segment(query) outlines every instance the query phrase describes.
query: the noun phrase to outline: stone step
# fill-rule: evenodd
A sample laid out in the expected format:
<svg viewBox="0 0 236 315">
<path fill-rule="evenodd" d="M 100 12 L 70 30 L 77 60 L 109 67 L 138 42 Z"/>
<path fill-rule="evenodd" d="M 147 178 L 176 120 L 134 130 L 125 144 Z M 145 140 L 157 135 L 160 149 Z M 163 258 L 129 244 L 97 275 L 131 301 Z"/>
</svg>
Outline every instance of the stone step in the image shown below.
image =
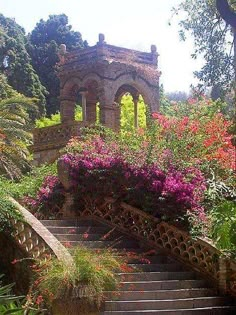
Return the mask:
<svg viewBox="0 0 236 315">
<path fill-rule="evenodd" d="M 80 227 L 74 226 L 47 226 L 48 230 L 53 234 L 81 234 L 85 233 L 92 234 L 100 234 L 104 235 L 108 233 L 110 230 L 110 229 L 106 227 L 94 226 L 89 226 L 91 227 L 85 226 L 78 226 Z"/>
<path fill-rule="evenodd" d="M 133 282 L 148 281 L 169 280 L 192 280 L 196 279 L 196 275 L 194 272 L 190 271 L 182 271 L 180 272 L 140 272 L 124 273 L 120 273 L 118 274 L 121 279 L 122 282 Z"/>
<path fill-rule="evenodd" d="M 126 255 L 128 258 L 129 266 L 134 268 L 133 272 L 117 274 L 121 280 L 119 292 L 108 292 L 105 304 L 105 311 L 100 314 L 106 315 L 114 314 L 127 315 L 150 314 L 169 315 L 196 315 L 205 314 L 209 315 L 236 314 L 236 309 L 228 306 L 233 300 L 223 297 L 216 297 L 217 290 L 212 288 L 210 283 L 204 279 L 200 279 L 195 272 L 189 271 L 173 258 L 165 254 L 160 250 L 153 250 L 148 248 L 141 248 L 138 241 L 119 232 L 119 231 L 97 221 L 86 219 L 72 219 L 70 220 L 45 220 L 41 221 L 58 240 L 67 247 L 80 246 L 88 247 L 92 251 L 101 251 L 105 248 L 109 248 L 118 256 Z"/>
<path fill-rule="evenodd" d="M 150 272 L 159 271 L 182 271 L 183 269 L 183 268 L 180 264 L 168 263 L 161 263 L 157 264 L 129 264 L 129 266 L 137 270 L 138 271 Z"/>
<path fill-rule="evenodd" d="M 169 263 L 174 262 L 172 263 L 176 262 L 171 258 L 166 255 L 161 254 L 153 256 L 146 256 L 141 254 L 136 257 L 131 257 L 129 260 L 130 263 L 137 264 L 146 264 L 165 263 Z"/>
<path fill-rule="evenodd" d="M 68 243 L 73 247 L 76 246 L 82 246 L 90 248 L 98 249 L 105 248 L 110 248 L 123 249 L 124 247 L 127 249 L 135 249 L 136 246 L 137 250 L 139 246 L 138 242 L 131 240 L 133 241 L 122 241 L 124 240 L 118 241 L 89 241 L 83 240 L 85 241 L 69 241 L 71 242 L 65 241 L 61 241 L 61 243 L 67 247 Z"/>
<path fill-rule="evenodd" d="M 146 300 L 124 301 L 105 301 L 105 311 L 127 311 L 142 310 L 146 310 L 181 309 L 202 308 L 206 307 L 221 306 L 225 306 L 229 305 L 232 301 L 232 299 L 224 297 L 198 297 L 196 298 L 177 299 L 155 300 Z"/>
<path fill-rule="evenodd" d="M 202 288 L 207 288 L 212 286 L 205 280 L 165 280 L 163 281 L 150 281 L 128 282 L 121 282 L 120 290 L 137 291 L 159 290 L 166 290 L 181 289 Z"/>
<path fill-rule="evenodd" d="M 43 225 L 48 226 L 59 226 L 63 227 L 72 226 L 83 226 L 89 227 L 99 226 L 109 228 L 107 225 L 103 225 L 103 224 L 99 222 L 94 220 L 84 219 L 68 219 L 64 220 L 42 220 L 40 221 Z"/>
<path fill-rule="evenodd" d="M 122 301 L 145 300 L 167 300 L 172 299 L 170 300 L 177 299 L 196 298 L 198 297 L 215 296 L 217 293 L 215 289 L 205 288 L 197 288 L 193 289 L 185 289 L 169 290 L 165 290 L 143 291 L 134 291 L 132 290 L 116 292 L 106 292 L 106 300 L 109 299 L 117 301 Z"/>
<path fill-rule="evenodd" d="M 215 307 L 196 308 L 190 309 L 175 309 L 169 310 L 171 309 L 159 310 L 152 310 L 122 311 L 107 311 L 103 312 L 103 315 L 137 315 L 141 314 L 146 315 L 235 315 L 236 313 L 236 308 L 228 306 L 217 306 Z"/>
<path fill-rule="evenodd" d="M 60 241 L 84 241 L 82 240 L 91 241 L 101 241 L 105 240 L 114 241 L 119 241 L 118 236 L 108 235 L 106 237 L 106 234 L 94 234 L 86 232 L 82 234 L 78 233 L 79 234 L 54 234 L 55 237 Z"/>
</svg>

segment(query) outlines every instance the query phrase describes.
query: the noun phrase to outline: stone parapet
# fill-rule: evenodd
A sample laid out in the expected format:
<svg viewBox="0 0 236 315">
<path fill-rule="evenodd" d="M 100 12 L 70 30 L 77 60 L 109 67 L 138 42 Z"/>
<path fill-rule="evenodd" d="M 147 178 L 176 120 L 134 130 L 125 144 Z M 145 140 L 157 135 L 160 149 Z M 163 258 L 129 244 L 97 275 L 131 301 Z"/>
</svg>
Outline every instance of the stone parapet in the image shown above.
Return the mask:
<svg viewBox="0 0 236 315">
<path fill-rule="evenodd" d="M 37 128 L 33 130 L 33 142 L 34 144 L 30 147 L 31 151 L 35 153 L 39 151 L 47 150 L 53 148 L 60 148 L 65 146 L 72 137 L 81 135 L 80 134 L 80 129 L 83 127 L 89 126 L 87 122 L 77 121 L 73 121 L 73 122 L 55 125 L 53 126 L 41 128 Z"/>
<path fill-rule="evenodd" d="M 45 226 L 33 215 L 26 209 L 20 205 L 17 201 L 10 197 L 10 201 L 14 204 L 23 217 L 23 221 L 15 220 L 12 221 L 14 229 L 13 235 L 16 241 L 24 252 L 30 257 L 37 259 L 50 259 L 51 255 L 55 255 L 59 260 L 61 260 L 67 264 L 73 264 L 73 259 L 67 250 Z"/>
<path fill-rule="evenodd" d="M 148 52 L 142 52 L 131 49 L 123 48 L 111 45 L 105 44 L 101 44 L 103 45 L 98 45 L 84 49 L 77 49 L 72 52 L 65 54 L 65 58 L 62 66 L 68 66 L 71 64 L 75 63 L 78 65 L 82 65 L 87 63 L 89 64 L 100 61 L 105 61 L 112 62 L 112 61 L 124 63 L 130 63 L 138 65 L 142 64 L 152 66 L 156 69 L 158 64 L 157 60 L 158 55 L 156 51 Z"/>
</svg>

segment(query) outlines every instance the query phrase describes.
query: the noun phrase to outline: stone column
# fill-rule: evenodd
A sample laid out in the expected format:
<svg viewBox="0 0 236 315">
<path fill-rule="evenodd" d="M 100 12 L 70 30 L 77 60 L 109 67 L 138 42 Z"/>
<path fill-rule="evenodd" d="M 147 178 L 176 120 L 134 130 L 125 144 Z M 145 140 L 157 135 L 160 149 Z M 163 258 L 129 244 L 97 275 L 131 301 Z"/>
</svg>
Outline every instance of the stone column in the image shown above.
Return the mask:
<svg viewBox="0 0 236 315">
<path fill-rule="evenodd" d="M 138 98 L 133 98 L 134 108 L 134 126 L 136 130 L 138 127 Z"/>
<path fill-rule="evenodd" d="M 79 93 L 82 95 L 82 121 L 87 121 L 87 115 L 86 100 L 86 96 L 87 92 L 86 91 L 83 91 Z"/>
<path fill-rule="evenodd" d="M 95 123 L 96 121 L 96 105 L 97 101 L 96 100 L 92 100 L 88 99 L 86 104 L 86 108 L 87 120 L 89 123 Z"/>
<path fill-rule="evenodd" d="M 63 97 L 61 97 L 60 100 L 60 106 L 61 122 L 64 123 L 69 123 L 74 121 L 75 119 L 75 100 L 71 98 Z"/>
<path fill-rule="evenodd" d="M 110 128 L 115 131 L 119 131 L 120 127 L 120 108 L 119 104 L 115 103 L 114 103 L 110 105 L 100 105 L 100 123 L 109 128 Z"/>
</svg>

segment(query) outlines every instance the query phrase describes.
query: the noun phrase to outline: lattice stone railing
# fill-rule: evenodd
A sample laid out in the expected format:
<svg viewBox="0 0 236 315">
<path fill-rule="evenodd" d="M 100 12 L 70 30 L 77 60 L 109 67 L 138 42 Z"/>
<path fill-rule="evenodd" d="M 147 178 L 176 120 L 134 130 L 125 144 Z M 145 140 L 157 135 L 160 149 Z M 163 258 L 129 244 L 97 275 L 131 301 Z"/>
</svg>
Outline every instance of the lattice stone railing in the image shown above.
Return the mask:
<svg viewBox="0 0 236 315">
<path fill-rule="evenodd" d="M 228 260 L 220 251 L 205 241 L 199 238 L 193 239 L 188 233 L 155 218 L 138 209 L 123 203 L 119 203 L 111 198 L 106 198 L 104 203 L 97 206 L 87 200 L 86 209 L 79 216 L 97 217 L 122 230 L 126 233 L 131 234 L 138 239 L 147 241 L 153 248 L 160 248 L 174 256 L 179 260 L 192 267 L 217 283 L 219 288 L 223 293 L 227 292 L 236 296 L 236 262 Z"/>
<path fill-rule="evenodd" d="M 37 128 L 33 130 L 33 140 L 34 144 L 32 147 L 34 150 L 38 148 L 43 149 L 54 147 L 53 148 L 64 146 L 73 136 L 78 136 L 80 133 L 80 128 L 87 126 L 88 122 L 79 121 L 75 121 L 68 124 L 60 124 L 53 126 L 41 128 Z"/>
<path fill-rule="evenodd" d="M 23 207 L 16 201 L 12 198 L 10 198 L 11 201 L 16 207 L 23 217 L 23 221 L 15 220 L 11 220 L 14 228 L 13 236 L 15 240 L 18 244 L 21 249 L 25 252 L 27 256 L 36 259 L 49 259 L 53 254 L 60 260 L 64 261 L 69 264 L 73 262 L 72 257 L 67 250 L 48 230 L 39 220 L 26 209 Z"/>
</svg>

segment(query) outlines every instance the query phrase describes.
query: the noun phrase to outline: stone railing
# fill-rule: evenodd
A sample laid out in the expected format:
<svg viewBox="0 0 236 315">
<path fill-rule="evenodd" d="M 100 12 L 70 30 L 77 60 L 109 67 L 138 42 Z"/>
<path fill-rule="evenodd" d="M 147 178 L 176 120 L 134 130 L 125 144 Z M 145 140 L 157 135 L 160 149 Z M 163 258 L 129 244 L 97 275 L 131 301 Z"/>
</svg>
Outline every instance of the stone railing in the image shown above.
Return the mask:
<svg viewBox="0 0 236 315">
<path fill-rule="evenodd" d="M 119 62 L 125 62 L 130 61 L 128 62 L 139 64 L 152 65 L 157 66 L 157 52 L 142 52 L 134 50 L 115 46 L 106 44 L 101 44 L 103 45 L 98 45 L 84 49 L 78 49 L 65 55 L 65 60 L 63 64 L 67 65 L 72 64 L 76 62 L 79 66 L 87 63 L 92 63 L 93 61 L 106 60 L 113 60 Z"/>
<path fill-rule="evenodd" d="M 33 141 L 34 145 L 31 147 L 33 151 L 43 149 L 41 150 L 47 149 L 52 147 L 55 148 L 64 146 L 73 136 L 78 136 L 80 132 L 80 128 L 87 126 L 87 122 L 79 121 L 74 121 L 73 123 L 67 124 L 60 124 L 48 127 L 41 128 L 37 128 L 33 130 Z"/>
<path fill-rule="evenodd" d="M 162 249 L 169 254 L 203 274 L 217 283 L 220 290 L 224 293 L 229 293 L 236 296 L 236 262 L 228 260 L 220 251 L 205 241 L 199 238 L 193 239 L 188 233 L 155 218 L 135 208 L 124 203 L 119 203 L 111 198 L 107 198 L 104 203 L 97 206 L 87 200 L 86 208 L 79 216 L 84 216 L 97 217 L 122 230 L 126 233 L 131 234 L 135 237 L 146 242 L 152 247 Z"/>
<path fill-rule="evenodd" d="M 68 264 L 71 264 L 73 261 L 72 257 L 67 250 L 48 230 L 40 221 L 36 219 L 34 215 L 33 215 L 16 201 L 12 198 L 10 198 L 11 201 L 19 211 L 23 217 L 23 221 L 17 220 L 11 220 L 14 228 L 13 236 L 15 240 L 18 244 L 21 249 L 25 252 L 27 256 L 36 259 L 49 259 L 54 254 L 58 259 L 63 261 Z"/>
</svg>

